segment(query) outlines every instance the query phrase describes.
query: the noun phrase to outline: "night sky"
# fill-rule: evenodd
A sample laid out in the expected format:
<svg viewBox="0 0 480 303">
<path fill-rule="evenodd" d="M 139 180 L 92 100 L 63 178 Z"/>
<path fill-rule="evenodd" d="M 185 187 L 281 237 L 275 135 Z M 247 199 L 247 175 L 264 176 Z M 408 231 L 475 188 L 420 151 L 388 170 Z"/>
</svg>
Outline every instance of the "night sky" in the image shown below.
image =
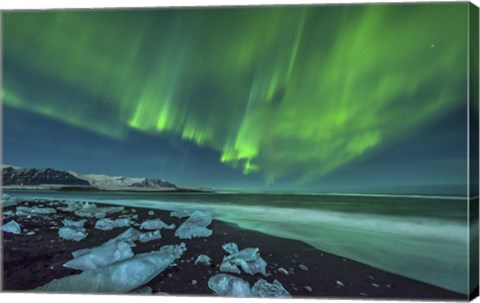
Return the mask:
<svg viewBox="0 0 480 303">
<path fill-rule="evenodd" d="M 421 187 L 466 189 L 467 44 L 467 3 L 441 4 L 265 7 L 194 9 L 8 12 L 3 14 L 3 163 L 24 167 L 71 169 L 81 172 L 167 179 L 179 185 L 273 191 L 368 192 L 415 192 Z"/>
</svg>

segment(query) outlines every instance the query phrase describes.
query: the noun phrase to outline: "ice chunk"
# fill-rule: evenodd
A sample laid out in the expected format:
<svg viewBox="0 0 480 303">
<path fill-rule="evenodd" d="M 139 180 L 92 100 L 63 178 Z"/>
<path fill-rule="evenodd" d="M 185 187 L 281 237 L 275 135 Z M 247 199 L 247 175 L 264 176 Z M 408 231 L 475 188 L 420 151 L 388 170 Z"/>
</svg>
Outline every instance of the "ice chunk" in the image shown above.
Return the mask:
<svg viewBox="0 0 480 303">
<path fill-rule="evenodd" d="M 257 273 L 261 273 L 266 276 L 266 268 L 267 264 L 261 257 L 259 253 L 259 248 L 245 248 L 238 252 L 227 257 L 230 262 L 239 266 L 247 273 L 253 275 Z"/>
<path fill-rule="evenodd" d="M 73 212 L 77 210 L 78 208 L 75 206 L 78 205 L 74 202 L 71 201 L 67 202 L 67 207 L 57 207 L 57 211 L 58 210 L 65 212 Z"/>
<path fill-rule="evenodd" d="M 65 263 L 63 266 L 69 268 L 81 270 L 91 270 L 107 266 L 120 261 L 133 257 L 133 253 L 129 245 L 123 241 L 111 241 L 113 242 L 108 242 L 100 246 L 89 249 L 86 251 L 82 250 L 82 255 L 77 251 L 73 259 Z"/>
<path fill-rule="evenodd" d="M 32 215 L 30 216 L 41 215 L 53 214 L 57 213 L 54 208 L 42 207 L 32 207 L 18 206 L 16 209 L 16 215 L 19 216 L 25 216 Z"/>
<path fill-rule="evenodd" d="M 6 193 L 3 193 L 1 197 L 2 202 L 1 200 L 3 206 L 5 207 L 8 206 L 15 205 L 17 201 L 16 198 Z"/>
<path fill-rule="evenodd" d="M 16 214 L 12 211 L 11 210 L 3 212 L 3 216 L 7 217 L 15 215 Z"/>
<path fill-rule="evenodd" d="M 189 210 L 183 209 L 178 209 L 180 210 L 176 210 L 170 213 L 170 216 L 180 218 L 188 217 L 194 212 Z"/>
<path fill-rule="evenodd" d="M 147 220 L 140 225 L 141 230 L 142 229 L 151 230 L 158 230 L 163 228 L 168 229 L 175 229 L 175 224 L 168 225 L 161 220 L 159 219 L 156 219 L 152 220 Z"/>
<path fill-rule="evenodd" d="M 15 221 L 13 220 L 3 225 L 2 229 L 3 231 L 3 232 L 15 234 L 21 234 L 21 228 L 19 224 Z"/>
<path fill-rule="evenodd" d="M 61 279 L 56 279 L 34 290 L 38 292 L 82 293 L 127 293 L 149 282 L 182 255 L 186 248 L 185 243 L 178 245 L 163 246 L 159 251 L 141 254 L 136 255 L 132 258 L 113 264 L 107 267 L 85 271 L 80 274 L 67 276 Z"/>
<path fill-rule="evenodd" d="M 150 216 L 154 216 L 155 214 L 155 212 L 151 210 L 152 211 L 148 211 L 148 215 Z"/>
<path fill-rule="evenodd" d="M 113 220 L 114 219 L 104 218 L 106 219 L 101 219 L 96 222 L 95 227 L 96 229 L 103 230 L 111 230 L 115 228 L 123 227 L 127 227 L 130 226 L 131 222 L 130 220 L 126 218 Z"/>
<path fill-rule="evenodd" d="M 68 207 L 64 208 L 57 208 L 62 211 L 74 212 L 76 216 L 84 217 L 102 219 L 108 215 L 113 213 L 120 212 L 124 210 L 124 206 L 101 207 L 97 207 L 95 204 L 86 202 L 87 203 L 81 203 L 78 202 L 74 203 L 68 203 Z"/>
<path fill-rule="evenodd" d="M 194 263 L 196 265 L 203 265 L 210 266 L 211 264 L 211 258 L 209 256 L 205 255 L 201 254 L 203 255 L 199 255 Z"/>
<path fill-rule="evenodd" d="M 227 274 L 218 274 L 211 277 L 208 281 L 208 287 L 212 290 L 218 295 L 222 296 L 245 297 L 251 297 L 251 291 L 249 283 L 240 278 Z"/>
<path fill-rule="evenodd" d="M 278 280 L 274 280 L 272 284 L 262 279 L 260 279 L 251 287 L 252 296 L 257 297 L 272 297 L 282 298 L 292 297 L 289 293 Z"/>
<path fill-rule="evenodd" d="M 241 273 L 240 269 L 236 265 L 231 262 L 227 256 L 224 256 L 224 257 L 220 266 L 219 270 L 222 272 L 234 273 L 239 274 Z"/>
<path fill-rule="evenodd" d="M 134 242 L 134 241 L 138 241 L 139 236 L 141 233 L 137 230 L 131 227 L 125 231 L 109 241 L 119 241 L 121 240 L 125 242 L 131 246 L 129 247 L 134 247 L 136 246 Z"/>
<path fill-rule="evenodd" d="M 156 231 L 152 231 L 144 233 L 140 233 L 138 237 L 138 240 L 143 243 L 148 242 L 154 240 L 161 239 L 161 235 L 160 230 L 154 230 Z"/>
<path fill-rule="evenodd" d="M 85 228 L 62 227 L 58 230 L 58 232 L 59 236 L 65 240 L 80 241 L 86 238 L 88 234 L 85 229 Z"/>
<path fill-rule="evenodd" d="M 299 264 L 298 267 L 300 270 L 305 271 L 309 271 L 309 268 L 303 264 Z"/>
<path fill-rule="evenodd" d="M 231 243 L 227 243 L 223 245 L 222 246 L 222 247 L 227 253 L 232 254 L 238 253 L 239 250 L 237 244 L 230 242 Z"/>
<path fill-rule="evenodd" d="M 207 226 L 212 222 L 213 218 L 211 214 L 207 212 L 201 211 L 194 211 L 190 216 L 176 231 L 175 234 L 178 237 L 182 239 L 190 239 L 196 237 L 208 237 L 212 234 L 212 230 L 208 229 Z"/>
<path fill-rule="evenodd" d="M 81 220 L 77 221 L 66 219 L 65 219 L 61 222 L 63 222 L 64 226 L 68 227 L 79 228 L 83 228 L 86 221 L 87 220 Z"/>
<path fill-rule="evenodd" d="M 278 268 L 278 272 L 282 273 L 283 274 L 288 276 L 289 274 L 289 272 L 285 269 L 283 267 L 279 267 L 281 268 Z"/>
</svg>

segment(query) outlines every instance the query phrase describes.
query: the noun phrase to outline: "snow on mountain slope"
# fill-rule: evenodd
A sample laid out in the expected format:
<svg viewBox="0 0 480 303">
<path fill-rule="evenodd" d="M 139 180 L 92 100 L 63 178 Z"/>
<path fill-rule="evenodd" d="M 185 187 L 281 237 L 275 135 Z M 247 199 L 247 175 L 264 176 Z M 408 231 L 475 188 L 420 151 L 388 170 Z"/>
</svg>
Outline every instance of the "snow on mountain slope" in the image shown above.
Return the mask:
<svg viewBox="0 0 480 303">
<path fill-rule="evenodd" d="M 177 187 L 173 184 L 163 180 L 143 178 L 132 178 L 121 176 L 111 176 L 100 174 L 80 174 L 74 171 L 69 171 L 69 173 L 78 178 L 88 181 L 91 185 L 101 189 L 119 189 L 123 188 L 128 187 L 133 190 L 134 188 L 151 189 L 169 189 Z"/>
</svg>

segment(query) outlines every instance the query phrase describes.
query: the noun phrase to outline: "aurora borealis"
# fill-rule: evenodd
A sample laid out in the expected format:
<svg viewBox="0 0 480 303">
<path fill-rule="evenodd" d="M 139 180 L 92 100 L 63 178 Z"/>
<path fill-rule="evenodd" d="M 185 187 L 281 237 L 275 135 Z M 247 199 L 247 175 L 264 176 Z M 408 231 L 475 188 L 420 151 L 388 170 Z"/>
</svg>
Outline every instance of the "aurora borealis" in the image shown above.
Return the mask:
<svg viewBox="0 0 480 303">
<path fill-rule="evenodd" d="M 370 183 L 386 178 L 405 186 L 436 175 L 432 182 L 441 184 L 464 183 L 465 155 L 461 155 L 465 125 L 461 118 L 466 108 L 468 3 L 441 4 L 260 7 L 237 8 L 7 12 L 2 14 L 3 30 L 3 96 L 5 131 L 4 163 L 18 162 L 22 146 L 17 130 L 27 123 L 38 129 L 49 119 L 57 132 L 72 130 L 73 140 L 95 159 L 94 153 L 108 154 L 100 168 L 119 166 L 129 154 L 90 142 L 118 142 L 140 162 L 156 157 L 169 167 L 171 175 L 158 164 L 154 169 L 158 177 L 173 178 L 175 182 L 213 186 L 230 186 L 239 180 L 251 180 L 250 187 L 257 187 L 284 182 L 313 188 L 326 182 L 346 182 L 345 175 L 362 181 L 374 171 L 385 170 L 367 178 Z M 27 163 L 42 167 L 52 162 L 42 160 L 42 147 L 38 146 Z M 74 151 L 70 157 L 65 152 L 63 166 L 83 170 Z M 199 171 L 192 177 L 175 171 L 175 167 L 186 166 L 185 161 L 196 164 L 190 168 Z M 184 146 L 191 151 L 182 159 L 172 146 Z M 152 141 L 143 156 L 138 147 L 147 144 L 141 140 Z M 123 175 L 143 173 L 130 170 Z M 418 167 L 419 173 L 407 180 Z M 63 144 L 51 138 L 53 144 Z"/>
</svg>

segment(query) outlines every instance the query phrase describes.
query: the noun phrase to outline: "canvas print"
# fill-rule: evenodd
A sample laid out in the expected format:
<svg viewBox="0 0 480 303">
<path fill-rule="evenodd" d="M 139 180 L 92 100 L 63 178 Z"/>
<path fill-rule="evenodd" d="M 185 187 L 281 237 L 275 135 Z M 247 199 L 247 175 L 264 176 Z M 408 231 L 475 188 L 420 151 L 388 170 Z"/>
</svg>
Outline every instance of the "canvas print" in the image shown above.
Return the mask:
<svg viewBox="0 0 480 303">
<path fill-rule="evenodd" d="M 2 292 L 163 295 L 290 298 L 361 298 L 467 300 L 478 294 L 478 8 L 467 2 L 440 3 L 316 5 L 57 10 L 11 10 L 2 12 Z"/>
</svg>

